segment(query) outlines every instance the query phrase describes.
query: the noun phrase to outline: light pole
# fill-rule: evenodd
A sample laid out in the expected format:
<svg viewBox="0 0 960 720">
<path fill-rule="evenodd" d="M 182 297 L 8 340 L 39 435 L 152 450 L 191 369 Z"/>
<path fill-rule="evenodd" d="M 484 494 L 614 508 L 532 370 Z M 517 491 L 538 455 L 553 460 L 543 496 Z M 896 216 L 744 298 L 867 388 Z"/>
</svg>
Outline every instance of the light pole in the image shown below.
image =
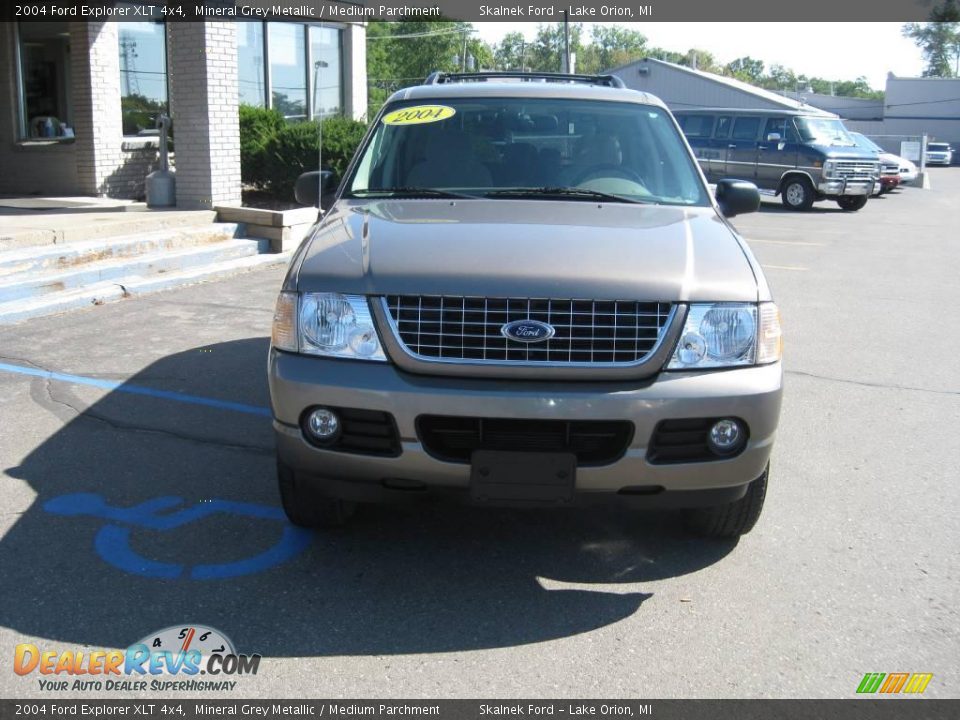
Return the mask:
<svg viewBox="0 0 960 720">
<path fill-rule="evenodd" d="M 323 113 L 321 107 L 318 111 L 317 96 L 317 90 L 322 68 L 329 67 L 329 63 L 323 60 L 318 59 L 314 63 L 315 70 L 313 88 L 313 107 L 318 119 L 318 196 L 317 207 L 322 213 L 322 207 L 321 203 L 322 197 L 323 180 L 322 159 L 322 131 Z"/>
</svg>

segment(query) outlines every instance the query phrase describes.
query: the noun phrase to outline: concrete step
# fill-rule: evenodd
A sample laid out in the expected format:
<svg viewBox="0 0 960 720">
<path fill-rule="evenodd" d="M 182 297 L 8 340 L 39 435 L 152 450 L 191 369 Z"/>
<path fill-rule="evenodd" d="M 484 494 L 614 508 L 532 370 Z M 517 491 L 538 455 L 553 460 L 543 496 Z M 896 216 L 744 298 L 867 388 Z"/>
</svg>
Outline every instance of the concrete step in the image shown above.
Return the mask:
<svg viewBox="0 0 960 720">
<path fill-rule="evenodd" d="M 106 281 L 122 282 L 125 277 L 144 277 L 180 271 L 259 254 L 267 248 L 268 242 L 248 239 L 232 239 L 174 250 L 158 250 L 141 255 L 85 263 L 66 271 L 18 273 L 0 280 L 0 303 L 31 298 L 85 287 Z"/>
<path fill-rule="evenodd" d="M 227 241 L 242 234 L 243 226 L 237 223 L 212 223 L 204 225 L 169 228 L 121 236 L 64 244 L 51 245 L 0 252 L 0 284 L 26 274 L 65 272 L 88 264 L 115 259 L 129 258 L 159 251 L 170 251 Z"/>
<path fill-rule="evenodd" d="M 277 265 L 286 265 L 293 252 L 288 253 L 251 255 L 169 272 L 144 276 L 130 275 L 110 281 L 102 281 L 81 287 L 28 298 L 0 303 L 0 325 L 5 325 L 29 319 L 118 300 L 190 284 L 221 279 L 246 271 Z"/>
<path fill-rule="evenodd" d="M 146 210 L 137 212 L 83 212 L 71 213 L 24 211 L 19 214 L 0 212 L 0 252 L 29 247 L 70 244 L 77 242 L 130 235 L 154 230 L 180 228 L 214 223 L 217 216 L 215 211 Z"/>
</svg>

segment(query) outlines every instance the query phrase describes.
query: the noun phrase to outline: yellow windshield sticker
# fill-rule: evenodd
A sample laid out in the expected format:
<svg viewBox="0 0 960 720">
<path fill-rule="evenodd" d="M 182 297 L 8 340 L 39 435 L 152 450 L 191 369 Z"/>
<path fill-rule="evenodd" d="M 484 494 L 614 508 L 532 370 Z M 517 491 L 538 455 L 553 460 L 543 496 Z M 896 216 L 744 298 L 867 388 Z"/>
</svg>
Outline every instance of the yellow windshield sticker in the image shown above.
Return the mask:
<svg viewBox="0 0 960 720">
<path fill-rule="evenodd" d="M 382 122 L 389 125 L 402 125 L 431 123 L 447 119 L 454 116 L 456 112 L 454 108 L 440 105 L 423 105 L 405 108 L 388 113 L 383 117 Z"/>
</svg>

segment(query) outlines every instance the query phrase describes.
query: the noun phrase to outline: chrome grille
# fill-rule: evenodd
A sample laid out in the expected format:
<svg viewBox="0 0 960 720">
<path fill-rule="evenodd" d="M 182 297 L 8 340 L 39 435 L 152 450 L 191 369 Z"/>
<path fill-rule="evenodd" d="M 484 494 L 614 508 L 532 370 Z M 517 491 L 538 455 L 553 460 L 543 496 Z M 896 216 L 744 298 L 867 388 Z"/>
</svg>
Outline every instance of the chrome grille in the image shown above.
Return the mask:
<svg viewBox="0 0 960 720">
<path fill-rule="evenodd" d="M 472 362 L 580 364 L 626 364 L 640 362 L 655 349 L 674 311 L 670 303 L 625 301 L 390 295 L 383 300 L 395 333 L 409 353 L 428 360 L 452 362 L 468 361 Z M 509 322 L 528 319 L 548 323 L 556 332 L 548 341 L 526 343 L 509 339 L 501 333 L 501 328 Z"/>
<path fill-rule="evenodd" d="M 869 178 L 877 175 L 879 164 L 871 161 L 855 161 L 851 160 L 845 161 L 837 161 L 835 173 L 837 177 L 844 178 Z"/>
</svg>

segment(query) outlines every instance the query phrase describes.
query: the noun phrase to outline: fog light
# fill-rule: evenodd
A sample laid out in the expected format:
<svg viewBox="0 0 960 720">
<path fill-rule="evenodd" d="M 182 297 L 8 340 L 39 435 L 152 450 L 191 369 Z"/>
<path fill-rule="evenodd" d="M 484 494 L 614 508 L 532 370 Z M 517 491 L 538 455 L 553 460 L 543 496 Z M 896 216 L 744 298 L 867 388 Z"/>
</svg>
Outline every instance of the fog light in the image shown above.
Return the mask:
<svg viewBox="0 0 960 720">
<path fill-rule="evenodd" d="M 315 440 L 325 443 L 329 443 L 339 435 L 340 429 L 340 422 L 336 413 L 329 409 L 325 408 L 318 408 L 311 411 L 306 420 L 306 429 Z"/>
<path fill-rule="evenodd" d="M 718 455 L 727 455 L 736 451 L 741 447 L 745 434 L 742 427 L 737 421 L 730 419 L 722 419 L 715 423 L 711 428 L 708 437 L 708 441 L 711 449 Z"/>
</svg>

